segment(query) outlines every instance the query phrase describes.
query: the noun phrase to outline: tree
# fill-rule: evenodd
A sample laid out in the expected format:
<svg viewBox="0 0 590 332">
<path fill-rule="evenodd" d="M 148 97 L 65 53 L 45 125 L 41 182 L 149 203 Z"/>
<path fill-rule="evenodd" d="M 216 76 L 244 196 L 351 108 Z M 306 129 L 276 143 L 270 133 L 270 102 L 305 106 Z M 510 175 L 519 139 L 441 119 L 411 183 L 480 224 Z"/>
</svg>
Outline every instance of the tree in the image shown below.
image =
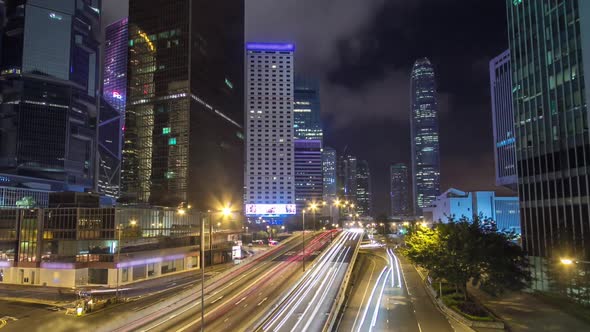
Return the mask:
<svg viewBox="0 0 590 332">
<path fill-rule="evenodd" d="M 444 279 L 455 285 L 456 289 L 461 289 L 466 297 L 466 287 L 469 280 L 474 284 L 480 283 L 486 290 L 496 293 L 505 290 L 521 290 L 532 281 L 528 269 L 528 261 L 522 249 L 513 241 L 514 233 L 497 232 L 494 221 L 478 216 L 474 216 L 473 221 L 463 218 L 456 222 L 450 218 L 449 223 L 438 224 L 434 230 L 424 227 L 418 227 L 406 238 L 406 248 L 404 252 L 412 262 L 428 270 L 431 276 L 438 279 Z"/>
</svg>

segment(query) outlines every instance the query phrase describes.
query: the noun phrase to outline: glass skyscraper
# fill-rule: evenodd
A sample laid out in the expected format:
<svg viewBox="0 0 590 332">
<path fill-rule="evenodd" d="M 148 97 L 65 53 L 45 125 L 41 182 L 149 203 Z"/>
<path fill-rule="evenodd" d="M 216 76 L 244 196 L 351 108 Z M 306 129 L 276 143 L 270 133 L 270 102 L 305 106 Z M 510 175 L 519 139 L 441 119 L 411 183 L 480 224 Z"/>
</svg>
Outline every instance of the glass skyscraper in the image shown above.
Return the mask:
<svg viewBox="0 0 590 332">
<path fill-rule="evenodd" d="M 119 197 L 122 149 L 122 129 L 124 125 L 124 118 L 127 82 L 127 56 L 129 40 L 128 35 L 128 19 L 124 18 L 106 27 L 105 36 L 104 55 L 105 53 L 102 88 L 103 97 L 102 99 L 99 120 L 98 148 L 99 160 L 98 191 L 112 197 Z"/>
<path fill-rule="evenodd" d="M 548 277 L 563 273 L 563 266 L 559 266 L 559 259 L 566 256 L 579 261 L 590 261 L 590 189 L 589 185 L 590 147 L 588 108 L 589 91 L 586 87 L 590 78 L 590 2 L 574 0 L 534 1 L 520 1 L 506 0 L 512 72 L 512 94 L 514 111 L 522 239 L 522 244 L 533 264 L 533 289 L 549 290 L 555 284 L 555 280 L 563 280 L 563 276 L 552 281 Z M 566 291 L 570 296 L 582 302 L 590 302 L 590 264 L 576 264 L 572 269 Z"/>
<path fill-rule="evenodd" d="M 296 77 L 295 81 L 294 92 L 294 133 L 296 139 L 306 139 L 321 140 L 323 137 L 321 122 L 320 99 L 319 81 L 302 77 Z"/>
<path fill-rule="evenodd" d="M 25 188 L 34 184 L 35 189 L 80 191 L 95 190 L 97 113 L 98 96 L 99 14 L 100 0 L 22 0 L 6 2 L 6 21 L 3 29 L 0 70 L 0 128 L 0 172 L 10 185 Z"/>
<path fill-rule="evenodd" d="M 408 168 L 406 164 L 402 163 L 398 163 L 390 166 L 390 200 L 391 216 L 407 216 L 411 213 L 410 198 L 410 188 L 408 172 Z"/>
<path fill-rule="evenodd" d="M 243 193 L 244 135 L 243 131 L 244 89 L 244 1 L 216 2 L 201 0 L 129 0 L 129 26 L 128 79 L 123 150 L 122 201 L 167 206 L 176 206 L 182 203 L 191 205 L 200 210 L 216 209 L 225 204 L 242 205 Z"/>
<path fill-rule="evenodd" d="M 330 147 L 324 147 L 322 151 L 323 175 L 323 197 L 324 201 L 330 203 L 336 200 L 338 191 L 337 182 L 337 155 L 336 150 Z"/>
<path fill-rule="evenodd" d="M 510 62 L 510 51 L 508 49 L 490 61 L 490 81 L 494 146 L 496 185 L 506 187 L 516 191 L 517 183 L 516 154 L 516 142 L 514 130 L 514 115 L 512 101 L 512 88 Z"/>
<path fill-rule="evenodd" d="M 440 194 L 440 168 L 439 145 L 438 110 L 434 69 L 428 58 L 420 58 L 414 64 L 411 75 L 411 128 L 413 193 L 414 203 L 414 215 L 420 215 L 423 208 L 427 207 Z"/>
<path fill-rule="evenodd" d="M 301 211 L 311 202 L 321 202 L 324 190 L 322 172 L 322 140 L 298 139 L 294 142 L 295 183 L 295 199 L 297 206 L 297 211 Z"/>
<path fill-rule="evenodd" d="M 359 160 L 357 163 L 356 178 L 356 182 L 357 186 L 356 191 L 356 210 L 360 216 L 364 216 L 367 217 L 372 215 L 372 193 L 371 174 L 368 162 L 364 160 Z"/>
</svg>

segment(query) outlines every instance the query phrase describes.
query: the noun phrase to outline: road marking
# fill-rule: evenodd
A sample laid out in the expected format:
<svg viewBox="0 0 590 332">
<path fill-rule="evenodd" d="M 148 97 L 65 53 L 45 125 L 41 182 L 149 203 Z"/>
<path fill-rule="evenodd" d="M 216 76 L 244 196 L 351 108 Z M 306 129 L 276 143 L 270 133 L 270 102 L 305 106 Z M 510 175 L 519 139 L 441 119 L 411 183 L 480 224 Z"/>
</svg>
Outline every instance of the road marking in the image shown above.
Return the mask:
<svg viewBox="0 0 590 332">
<path fill-rule="evenodd" d="M 235 305 L 238 305 L 246 299 L 248 297 L 243 297 L 242 299 L 235 303 Z"/>
<path fill-rule="evenodd" d="M 3 319 L 0 319 L 0 329 L 7 325 L 7 321 Z"/>
<path fill-rule="evenodd" d="M 244 306 L 245 309 L 248 305 L 248 304 L 247 302 Z"/>
<path fill-rule="evenodd" d="M 364 300 L 366 296 L 368 289 L 371 283 L 371 281 L 375 268 L 376 265 L 374 259 L 372 258 L 368 258 L 370 259 L 373 266 L 372 269 L 369 279 L 369 282 L 367 282 L 367 285 L 364 292 L 363 297 L 361 301 L 361 304 L 358 311 L 354 321 L 352 329 L 353 331 L 364 303 Z"/>
<path fill-rule="evenodd" d="M 262 301 L 257 304 L 257 306 L 259 306 L 269 298 L 267 297 L 265 297 Z"/>
<path fill-rule="evenodd" d="M 215 300 L 210 303 L 213 304 L 222 299 L 224 296 L 221 296 Z"/>
<path fill-rule="evenodd" d="M 419 322 L 417 322 L 418 327 L 420 332 L 422 332 L 421 326 Z"/>
</svg>

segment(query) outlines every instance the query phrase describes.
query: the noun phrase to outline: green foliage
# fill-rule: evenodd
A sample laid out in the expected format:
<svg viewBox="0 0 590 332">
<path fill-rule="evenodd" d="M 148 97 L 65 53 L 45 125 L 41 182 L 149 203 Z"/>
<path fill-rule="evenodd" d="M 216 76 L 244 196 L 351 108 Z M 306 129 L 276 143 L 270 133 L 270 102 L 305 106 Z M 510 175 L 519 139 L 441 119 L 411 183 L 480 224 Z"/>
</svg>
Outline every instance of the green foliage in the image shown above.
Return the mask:
<svg viewBox="0 0 590 332">
<path fill-rule="evenodd" d="M 466 294 L 466 284 L 470 281 L 474 284 L 480 283 L 487 290 L 493 293 L 497 293 L 507 290 L 519 290 L 525 288 L 531 281 L 530 274 L 527 269 L 528 261 L 521 248 L 513 242 L 514 234 L 498 232 L 493 221 L 476 216 L 472 222 L 465 219 L 455 221 L 451 219 L 449 223 L 439 224 L 433 229 L 418 226 L 406 239 L 406 247 L 403 252 L 412 262 L 428 270 L 431 276 L 439 280 L 446 280 L 455 285 Z"/>
</svg>

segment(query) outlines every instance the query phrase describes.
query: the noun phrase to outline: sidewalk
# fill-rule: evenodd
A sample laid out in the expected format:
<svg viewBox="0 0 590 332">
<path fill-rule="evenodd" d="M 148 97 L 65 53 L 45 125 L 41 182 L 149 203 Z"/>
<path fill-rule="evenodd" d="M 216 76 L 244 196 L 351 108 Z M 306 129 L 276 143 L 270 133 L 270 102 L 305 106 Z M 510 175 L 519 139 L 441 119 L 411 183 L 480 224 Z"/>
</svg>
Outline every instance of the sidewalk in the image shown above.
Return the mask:
<svg viewBox="0 0 590 332">
<path fill-rule="evenodd" d="M 491 311 L 505 322 L 507 329 L 513 332 L 560 331 L 574 332 L 575 331 L 590 331 L 590 324 L 570 315 L 556 307 L 547 304 L 534 297 L 533 295 L 521 292 L 508 293 L 498 297 L 493 297 L 469 284 L 468 289 L 470 295 L 476 298 L 481 302 Z"/>
</svg>

